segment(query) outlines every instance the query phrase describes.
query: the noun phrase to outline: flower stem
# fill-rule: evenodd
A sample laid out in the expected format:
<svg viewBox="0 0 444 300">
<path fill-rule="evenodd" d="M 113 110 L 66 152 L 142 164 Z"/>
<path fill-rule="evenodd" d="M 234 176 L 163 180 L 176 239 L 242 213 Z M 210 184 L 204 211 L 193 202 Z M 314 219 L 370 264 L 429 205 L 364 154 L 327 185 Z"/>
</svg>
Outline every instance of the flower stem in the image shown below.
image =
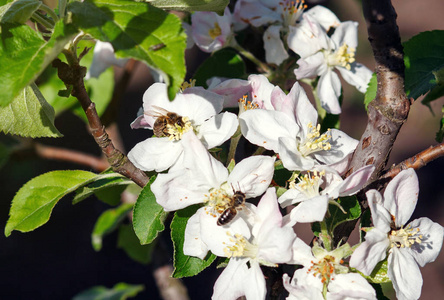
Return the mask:
<svg viewBox="0 0 444 300">
<path fill-rule="evenodd" d="M 52 18 L 54 22 L 56 22 L 60 19 L 58 17 L 55 13 L 51 8 L 44 4 L 41 4 L 40 8 L 38 8 L 44 11 Z"/>
<path fill-rule="evenodd" d="M 232 137 L 230 143 L 229 153 L 228 154 L 226 163 L 227 167 L 230 163 L 232 159 L 234 159 L 237 147 L 237 146 L 242 135 L 241 134 L 241 130 L 239 125 L 238 128 Z"/>
<path fill-rule="evenodd" d="M 36 12 L 30 17 L 36 22 L 40 24 L 46 28 L 52 30 L 54 28 L 54 24 L 52 24 L 52 23 L 41 16 Z"/>
<path fill-rule="evenodd" d="M 252 53 L 245 49 L 236 42 L 234 38 L 233 38 L 230 45 L 232 47 L 236 50 L 242 55 L 254 63 L 265 73 L 270 74 L 272 73 L 271 70 L 268 65 L 256 58 Z"/>
<path fill-rule="evenodd" d="M 322 239 L 324 246 L 324 247 L 327 251 L 331 251 L 332 249 L 331 244 L 331 240 L 328 232 L 327 225 L 325 221 L 321 221 L 320 223 L 321 229 L 320 238 Z"/>
</svg>

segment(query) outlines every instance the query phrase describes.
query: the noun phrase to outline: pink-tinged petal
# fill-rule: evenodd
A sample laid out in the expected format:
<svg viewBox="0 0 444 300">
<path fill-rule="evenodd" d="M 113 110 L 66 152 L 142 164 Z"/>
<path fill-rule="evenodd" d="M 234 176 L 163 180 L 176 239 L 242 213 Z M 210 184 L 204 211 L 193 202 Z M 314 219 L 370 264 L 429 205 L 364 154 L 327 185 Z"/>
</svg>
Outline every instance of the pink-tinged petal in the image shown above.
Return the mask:
<svg viewBox="0 0 444 300">
<path fill-rule="evenodd" d="M 330 27 L 336 27 L 340 25 L 340 21 L 334 13 L 330 10 L 320 5 L 317 5 L 306 11 L 305 10 L 305 14 L 310 15 L 310 17 L 317 21 L 321 26 L 327 32 Z"/>
<path fill-rule="evenodd" d="M 395 218 L 395 225 L 399 228 L 408 222 L 415 208 L 418 199 L 419 187 L 418 177 L 413 169 L 410 168 L 402 171 L 397 175 L 396 175 L 392 181 L 388 184 L 384 193 L 384 206 Z"/>
<path fill-rule="evenodd" d="M 134 146 L 128 153 L 128 157 L 135 166 L 144 171 L 150 171 L 154 170 L 157 172 L 163 171 L 173 166 L 182 154 L 183 150 L 181 141 L 171 141 L 167 138 L 159 138 L 153 137 L 139 143 Z"/>
<path fill-rule="evenodd" d="M 295 122 L 290 119 L 287 115 L 281 112 L 258 109 L 246 111 L 240 115 L 239 120 L 243 136 L 250 142 L 259 146 L 263 147 L 268 150 L 278 151 L 279 147 L 278 139 L 283 136 L 295 139 L 299 129 Z"/>
<path fill-rule="evenodd" d="M 268 27 L 264 33 L 263 38 L 265 53 L 265 58 L 267 63 L 271 63 L 275 64 L 279 66 L 283 61 L 289 57 L 289 56 L 280 37 L 280 29 L 283 27 L 279 25 L 274 25 Z"/>
<path fill-rule="evenodd" d="M 164 211 L 173 211 L 181 209 L 194 204 L 201 203 L 204 201 L 204 194 L 212 187 L 204 184 L 206 183 L 199 182 L 192 176 L 193 174 L 189 171 L 180 170 L 182 171 L 170 172 L 166 174 L 159 174 L 151 186 L 151 189 L 155 196 L 157 203 L 164 207 Z"/>
<path fill-rule="evenodd" d="M 239 22 L 243 22 L 247 24 L 251 24 L 252 26 L 257 27 L 268 24 L 273 23 L 281 20 L 281 16 L 276 10 L 277 3 L 274 0 L 274 3 L 267 3 L 267 1 L 237 1 L 234 13 L 234 18 Z"/>
<path fill-rule="evenodd" d="M 329 197 L 325 195 L 319 196 L 307 199 L 298 204 L 290 213 L 291 219 L 293 222 L 302 223 L 309 223 L 323 220 L 327 210 Z"/>
<path fill-rule="evenodd" d="M 330 132 L 331 138 L 328 142 L 332 145 L 330 150 L 320 151 L 313 154 L 319 161 L 325 164 L 330 165 L 338 162 L 342 160 L 351 153 L 355 150 L 359 142 L 359 141 L 349 136 L 345 133 L 339 130 L 335 129 L 331 129 Z"/>
<path fill-rule="evenodd" d="M 213 86 L 214 82 L 209 84 L 208 90 L 223 96 L 224 98 L 224 102 L 223 107 L 238 107 L 238 101 L 245 95 L 251 92 L 252 88 L 249 81 L 245 80 L 237 79 L 228 79 L 217 84 Z"/>
<path fill-rule="evenodd" d="M 330 164 L 329 167 L 333 169 L 341 175 L 341 176 L 345 174 L 346 171 L 348 171 L 348 167 L 350 163 L 353 153 L 350 153 L 341 160 L 333 164 Z"/>
<path fill-rule="evenodd" d="M 206 244 L 209 250 L 216 255 L 222 257 L 226 257 L 227 255 L 224 250 L 228 246 L 233 245 L 232 236 L 235 234 L 239 234 L 243 236 L 247 239 L 250 239 L 251 233 L 248 225 L 238 212 L 238 214 L 235 217 L 231 222 L 226 225 L 222 226 L 217 225 L 217 221 L 218 217 L 213 216 L 205 211 L 204 207 L 200 214 L 200 233 L 202 241 Z"/>
<path fill-rule="evenodd" d="M 187 223 L 185 230 L 183 252 L 185 255 L 197 257 L 201 259 L 205 258 L 208 252 L 208 248 L 205 243 L 204 244 L 201 237 L 200 226 L 200 214 L 203 213 L 204 208 L 200 208 L 194 215 L 190 217 Z"/>
<path fill-rule="evenodd" d="M 305 157 L 297 150 L 298 144 L 295 138 L 281 137 L 279 140 L 279 146 L 278 150 L 279 156 L 282 161 L 285 168 L 292 171 L 296 170 L 301 171 L 305 170 L 309 170 L 313 168 L 316 162 L 310 157 Z"/>
<path fill-rule="evenodd" d="M 143 114 L 139 116 L 130 124 L 131 129 L 137 129 L 141 128 L 146 129 L 152 129 L 152 127 L 146 122 L 145 117 Z"/>
<path fill-rule="evenodd" d="M 187 38 L 187 42 L 186 49 L 190 49 L 195 45 L 194 41 L 192 37 L 192 26 L 186 22 L 182 22 L 182 27 L 184 28 Z"/>
<path fill-rule="evenodd" d="M 341 114 L 341 108 L 338 99 L 341 93 L 341 83 L 339 78 L 337 74 L 330 69 L 327 72 L 321 75 L 317 86 L 317 90 L 321 104 L 322 108 L 324 108 L 328 113 L 333 114 Z"/>
<path fill-rule="evenodd" d="M 236 164 L 228 178 L 228 183 L 232 185 L 234 189 L 244 192 L 247 198 L 253 198 L 261 195 L 268 189 L 274 173 L 274 166 L 275 158 L 267 156 L 258 156 L 249 157 Z"/>
<path fill-rule="evenodd" d="M 195 181 L 204 183 L 213 188 L 219 188 L 220 185 L 228 179 L 228 171 L 221 162 L 217 160 L 209 153 L 205 147 L 193 132 L 189 131 L 182 136 L 182 143 L 185 150 L 184 153 L 184 166 L 193 171 L 193 176 Z"/>
<path fill-rule="evenodd" d="M 245 287 L 245 281 L 248 274 L 247 259 L 231 259 L 226 267 L 220 275 L 215 284 L 212 297 L 213 300 L 235 300 L 245 295 L 245 290 L 252 287 Z"/>
<path fill-rule="evenodd" d="M 211 149 L 222 144 L 230 138 L 236 131 L 239 125 L 237 117 L 234 113 L 225 112 L 214 116 L 207 120 L 199 127 L 199 131 L 197 136 L 201 141 L 207 149 Z"/>
<path fill-rule="evenodd" d="M 327 66 L 324 54 L 322 52 L 318 52 L 305 58 L 302 58 L 297 61 L 298 67 L 294 71 L 295 76 L 298 80 L 306 78 L 312 78 L 317 76 L 326 72 L 328 67 Z"/>
<path fill-rule="evenodd" d="M 368 68 L 361 64 L 357 63 L 352 63 L 350 70 L 342 67 L 338 67 L 336 68 L 340 73 L 345 81 L 351 85 L 355 86 L 361 93 L 365 93 L 368 87 L 369 82 L 372 76 L 372 72 Z"/>
<path fill-rule="evenodd" d="M 167 110 L 174 112 L 174 107 L 172 107 L 168 97 L 167 90 L 167 86 L 163 83 L 155 83 L 149 87 L 144 93 L 143 98 L 143 107 L 145 119 L 148 125 L 153 126 L 158 115 L 162 115 L 162 112 L 160 112 L 154 107 L 160 107 Z"/>
<path fill-rule="evenodd" d="M 396 293 L 397 298 L 401 300 L 414 299 L 419 299 L 423 282 L 421 273 L 418 265 L 414 259 L 405 248 L 398 248 L 394 247 L 388 258 L 388 270 L 387 272 L 388 276 L 391 280 Z"/>
<path fill-rule="evenodd" d="M 360 275 L 356 273 L 348 273 L 346 274 L 339 274 L 329 283 L 328 288 L 327 299 L 332 300 L 352 299 L 369 300 L 377 300 L 376 293 L 372 286 L 367 282 L 367 280 Z"/>
<path fill-rule="evenodd" d="M 371 190 L 367 192 L 366 191 L 366 195 L 371 212 L 373 222 L 374 226 L 382 232 L 388 233 L 390 230 L 390 225 L 392 220 L 390 214 L 387 209 L 383 205 L 383 199 L 381 194 L 376 190 Z"/>
<path fill-rule="evenodd" d="M 93 60 L 91 65 L 85 78 L 86 79 L 94 78 L 98 78 L 107 68 L 113 65 L 123 67 L 129 59 L 117 59 L 115 55 L 114 49 L 110 43 L 106 42 L 97 41 L 94 50 Z"/>
<path fill-rule="evenodd" d="M 293 244 L 293 258 L 290 264 L 306 265 L 310 265 L 310 262 L 315 259 L 312 253 L 311 249 L 304 241 L 299 238 L 296 238 Z"/>
<path fill-rule="evenodd" d="M 283 282 L 285 289 L 289 292 L 289 296 L 285 299 L 292 300 L 323 300 L 322 291 L 307 285 L 298 278 L 294 277 L 290 284 L 290 278 L 287 274 L 283 274 Z"/>
<path fill-rule="evenodd" d="M 444 232 L 444 228 L 439 224 L 434 222 L 427 218 L 420 218 L 408 223 L 414 231 L 417 227 L 420 231 L 416 234 L 421 236 L 421 243 L 416 243 L 407 249 L 421 267 L 423 267 L 428 263 L 435 261 L 440 252 L 443 242 Z"/>
<path fill-rule="evenodd" d="M 382 232 L 376 228 L 366 233 L 365 237 L 366 241 L 361 244 L 354 252 L 351 257 L 350 262 L 350 266 L 360 271 L 364 274 L 368 276 L 371 274 L 376 265 L 386 257 L 386 251 L 390 245 L 390 241 L 387 237 L 387 233 Z"/>
<path fill-rule="evenodd" d="M 356 49 L 358 44 L 358 22 L 348 21 L 340 24 L 335 30 L 332 36 L 331 37 L 332 40 L 338 48 L 342 46 L 343 44 L 347 44 L 350 48 L 352 48 Z"/>
<path fill-rule="evenodd" d="M 352 173 L 352 174 L 343 181 L 339 190 L 339 196 L 348 196 L 356 194 L 366 183 L 375 169 L 374 166 L 370 165 L 369 166 L 365 166 Z"/>
<path fill-rule="evenodd" d="M 271 94 L 275 86 L 269 82 L 268 78 L 261 74 L 257 75 L 253 74 L 248 77 L 248 81 L 250 82 L 251 86 L 251 95 L 252 99 L 251 100 L 259 105 L 259 108 L 270 110 L 274 110 L 274 109 L 271 103 Z"/>
</svg>

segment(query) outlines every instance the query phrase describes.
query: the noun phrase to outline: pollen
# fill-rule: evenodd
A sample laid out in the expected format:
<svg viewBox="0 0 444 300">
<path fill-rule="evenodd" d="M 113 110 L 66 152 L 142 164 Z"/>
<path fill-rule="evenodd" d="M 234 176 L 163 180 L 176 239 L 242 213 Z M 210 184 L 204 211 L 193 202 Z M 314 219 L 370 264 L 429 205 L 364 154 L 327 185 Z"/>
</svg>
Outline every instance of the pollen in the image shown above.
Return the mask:
<svg viewBox="0 0 444 300">
<path fill-rule="evenodd" d="M 241 98 L 239 98 L 238 102 L 239 104 L 240 112 L 243 112 L 248 110 L 257 109 L 259 108 L 259 106 L 256 101 L 252 101 L 248 100 L 248 96 L 246 95 L 245 95 Z"/>
<path fill-rule="evenodd" d="M 320 132 L 320 123 L 315 128 L 310 121 L 307 126 L 308 128 L 308 133 L 303 143 L 298 146 L 299 150 L 303 156 L 307 156 L 313 153 L 324 150 L 326 151 L 331 149 L 331 144 L 328 142 L 331 138 L 330 129 L 325 133 L 321 135 Z"/>
<path fill-rule="evenodd" d="M 227 193 L 226 188 L 222 187 L 218 189 L 214 189 L 208 194 L 210 195 L 205 195 L 204 202 L 206 204 L 205 211 L 212 216 L 215 217 L 219 215 L 223 212 L 229 207 L 231 202 L 231 198 Z"/>
<path fill-rule="evenodd" d="M 181 92 L 182 92 L 188 88 L 192 87 L 196 87 L 195 86 L 196 79 L 190 79 L 189 82 L 185 81 L 181 84 L 180 91 Z"/>
<path fill-rule="evenodd" d="M 219 36 L 220 36 L 222 32 L 220 27 L 218 23 L 216 21 L 214 24 L 214 28 L 211 28 L 208 32 L 209 36 L 213 39 L 214 39 Z"/>
<path fill-rule="evenodd" d="M 329 255 L 327 255 L 316 263 L 315 264 L 312 260 L 312 266 L 308 269 L 307 274 L 312 273 L 313 276 L 319 278 L 323 284 L 328 284 L 330 280 L 333 280 L 332 276 L 335 274 L 336 266 L 335 258 Z"/>
</svg>

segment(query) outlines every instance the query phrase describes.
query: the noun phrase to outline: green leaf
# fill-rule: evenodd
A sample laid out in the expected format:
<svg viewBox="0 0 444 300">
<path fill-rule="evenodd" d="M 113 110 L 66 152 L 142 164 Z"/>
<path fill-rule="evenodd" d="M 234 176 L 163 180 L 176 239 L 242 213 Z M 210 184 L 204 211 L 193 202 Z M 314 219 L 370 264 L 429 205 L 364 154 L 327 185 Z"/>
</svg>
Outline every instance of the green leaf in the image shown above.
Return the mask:
<svg viewBox="0 0 444 300">
<path fill-rule="evenodd" d="M 76 190 L 76 194 L 73 200 L 73 204 L 76 204 L 90 196 L 95 193 L 98 198 L 102 201 L 111 205 L 117 205 L 120 201 L 120 193 L 129 185 L 134 183 L 130 180 L 121 176 L 120 174 L 114 173 L 117 176 L 113 177 L 109 177 L 113 173 L 108 173 L 96 177 L 97 180 L 86 186 L 81 187 Z M 111 191 L 111 193 L 107 193 L 107 191 Z"/>
<path fill-rule="evenodd" d="M 365 94 L 364 101 L 365 108 L 367 111 L 369 103 L 374 99 L 376 98 L 377 88 L 377 78 L 376 73 L 373 73 L 367 89 Z"/>
<path fill-rule="evenodd" d="M 4 24 L 1 25 L 0 60 L 0 91 L 0 107 L 6 106 L 27 86 L 32 83 L 45 68 L 49 64 L 56 58 L 63 48 L 71 39 L 75 35 L 76 31 L 72 25 L 65 25 L 62 20 L 55 25 L 53 34 L 47 42 L 41 37 L 41 35 L 26 25 Z"/>
<path fill-rule="evenodd" d="M 118 247 L 124 250 L 130 258 L 142 264 L 146 264 L 150 263 L 152 253 L 156 244 L 156 241 L 148 245 L 141 245 L 139 240 L 134 231 L 131 225 L 122 225 L 119 227 L 118 240 Z"/>
<path fill-rule="evenodd" d="M 144 0 L 154 6 L 166 10 L 192 11 L 212 11 L 216 12 L 220 15 L 223 15 L 225 7 L 229 4 L 229 0 Z"/>
<path fill-rule="evenodd" d="M 87 119 L 85 114 L 81 106 L 76 98 L 70 95 L 67 97 L 62 97 L 57 93 L 61 90 L 65 90 L 66 88 L 65 84 L 61 81 L 57 75 L 57 70 L 50 65 L 42 74 L 39 78 L 39 88 L 47 101 L 53 106 L 56 114 L 56 116 L 62 112 L 69 109 L 86 123 Z M 90 78 L 84 81 L 87 92 L 89 96 L 94 102 L 98 115 L 102 116 L 111 100 L 113 95 L 114 85 L 114 68 L 109 68 L 97 78 Z M 93 56 L 93 51 L 91 50 L 81 60 L 80 65 L 89 68 L 92 62 Z M 81 41 L 78 45 L 78 49 L 83 49 L 86 47 L 93 47 L 94 43 L 90 41 Z M 60 59 L 64 59 L 61 55 Z"/>
<path fill-rule="evenodd" d="M 337 199 L 337 203 L 340 204 L 346 213 L 344 214 L 342 210 L 338 206 L 330 204 L 329 207 L 330 216 L 326 220 L 327 226 L 330 233 L 333 233 L 335 228 L 340 224 L 349 221 L 354 220 L 360 217 L 361 213 L 361 209 L 358 201 L 355 195 L 348 197 L 342 197 Z"/>
<path fill-rule="evenodd" d="M 28 20 L 29 20 L 33 13 L 39 9 L 42 4 L 42 2 L 34 0 L 18 0 L 11 2 L 4 6 L 0 7 L 0 24 L 7 23 L 13 23 L 24 24 Z"/>
<path fill-rule="evenodd" d="M 73 300 L 124 300 L 129 298 L 134 297 L 139 293 L 144 290 L 144 285 L 132 285 L 124 283 L 117 283 L 113 288 L 109 289 L 103 286 L 97 286 L 89 289 L 80 293 L 73 298 Z"/>
<path fill-rule="evenodd" d="M 443 116 L 440 121 L 440 128 L 438 132 L 436 134 L 436 138 L 435 138 L 438 143 L 442 143 L 444 136 L 444 105 L 442 108 L 442 114 Z"/>
<path fill-rule="evenodd" d="M 33 83 L 29 86 L 24 88 L 11 103 L 4 107 L 0 107 L 0 131 L 9 134 L 19 135 L 25 137 L 59 137 L 63 136 L 56 128 L 54 124 L 54 109 L 46 101 L 35 84 Z"/>
<path fill-rule="evenodd" d="M 43 174 L 30 180 L 18 191 L 13 200 L 9 214 L 10 216 L 5 228 L 5 234 L 7 238 L 14 229 L 22 232 L 29 232 L 43 225 L 48 221 L 53 208 L 62 197 L 74 191 L 78 188 L 94 180 L 96 174 L 90 172 L 78 170 L 69 170 L 65 171 L 54 171 Z"/>
<path fill-rule="evenodd" d="M 176 16 L 154 7 L 146 3 L 123 0 L 88 0 L 83 2 L 71 2 L 68 8 L 73 14 L 73 20 L 74 24 L 95 38 L 112 44 L 117 57 L 131 57 L 143 61 L 151 67 L 159 71 L 169 87 L 168 92 L 169 98 L 173 100 L 183 81 L 186 71 L 185 66 L 184 53 L 186 45 L 186 35 L 182 28 L 180 19 Z M 164 46 L 157 50 L 158 45 Z"/>
<path fill-rule="evenodd" d="M 403 44 L 405 54 L 404 59 L 406 68 L 405 71 L 405 89 L 408 96 L 416 99 L 436 86 L 437 82 L 433 72 L 438 70 L 444 67 L 444 31 L 440 30 L 431 31 L 423 32 L 413 37 L 408 41 Z"/>
<path fill-rule="evenodd" d="M 389 278 L 387 273 L 388 269 L 388 264 L 386 259 L 377 264 L 374 269 L 370 275 L 371 276 L 366 276 L 362 274 L 364 277 L 372 283 L 376 283 L 378 284 L 390 282 L 392 281 Z"/>
<path fill-rule="evenodd" d="M 142 245 L 149 244 L 157 237 L 158 233 L 165 230 L 164 221 L 168 213 L 164 211 L 163 207 L 157 203 L 155 197 L 150 188 L 151 184 L 155 180 L 155 176 L 152 176 L 149 182 L 143 189 L 140 194 L 134 207 L 133 218 L 133 224 L 134 230 Z"/>
<path fill-rule="evenodd" d="M 95 225 L 92 233 L 91 238 L 92 245 L 95 251 L 100 251 L 102 247 L 102 241 L 104 236 L 114 231 L 117 227 L 124 219 L 133 207 L 133 203 L 125 203 L 116 208 L 107 210 L 101 214 L 97 221 Z"/>
<path fill-rule="evenodd" d="M 371 227 L 372 224 L 371 219 L 371 214 L 370 209 L 366 209 L 362 214 L 359 224 L 359 230 L 360 242 L 363 242 L 365 237 L 366 232 L 363 230 L 361 229 Z"/>
<path fill-rule="evenodd" d="M 245 63 L 237 52 L 232 49 L 225 48 L 216 52 L 211 56 L 204 61 L 197 70 L 193 77 L 196 81 L 196 86 L 200 86 L 207 87 L 206 82 L 209 79 L 216 76 L 220 77 L 231 78 L 242 78 L 245 74 Z"/>
<path fill-rule="evenodd" d="M 376 299 L 381 300 L 391 300 L 385 296 L 383 292 L 383 288 L 382 288 L 381 284 L 372 284 L 371 282 L 371 285 L 374 289 L 376 293 Z M 391 288 L 393 289 L 392 285 Z"/>
<path fill-rule="evenodd" d="M 201 206 L 197 205 L 194 205 L 178 211 L 177 210 L 171 224 L 171 235 L 174 247 L 174 271 L 172 275 L 175 278 L 189 277 L 196 275 L 209 266 L 216 259 L 216 255 L 209 252 L 207 256 L 204 260 L 196 257 L 188 256 L 183 254 L 183 248 L 186 224 L 187 224 L 188 220 L 197 210 Z"/>
</svg>

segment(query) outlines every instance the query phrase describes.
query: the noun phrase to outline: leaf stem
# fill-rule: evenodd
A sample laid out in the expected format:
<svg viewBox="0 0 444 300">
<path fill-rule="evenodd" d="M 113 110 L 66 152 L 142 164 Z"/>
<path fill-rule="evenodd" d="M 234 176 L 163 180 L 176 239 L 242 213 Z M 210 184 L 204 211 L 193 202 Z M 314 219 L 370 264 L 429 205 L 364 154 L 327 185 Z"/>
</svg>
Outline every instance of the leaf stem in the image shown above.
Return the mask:
<svg viewBox="0 0 444 300">
<path fill-rule="evenodd" d="M 64 18 L 66 10 L 66 8 L 67 0 L 58 0 L 58 10 L 60 18 Z"/>
<path fill-rule="evenodd" d="M 59 18 L 51 8 L 46 5 L 42 3 L 39 9 L 42 10 L 48 14 L 53 20 L 55 22 L 59 21 Z"/>
<path fill-rule="evenodd" d="M 31 19 L 32 19 L 36 22 L 40 24 L 46 28 L 52 30 L 54 28 L 54 24 L 53 24 L 49 21 L 45 19 L 45 18 L 41 16 L 36 12 L 32 15 Z"/>
<path fill-rule="evenodd" d="M 232 159 L 234 159 L 237 147 L 237 146 L 242 135 L 241 134 L 241 130 L 239 125 L 236 131 L 232 137 L 230 143 L 229 153 L 228 154 L 226 163 L 227 167 L 230 163 Z"/>
</svg>

